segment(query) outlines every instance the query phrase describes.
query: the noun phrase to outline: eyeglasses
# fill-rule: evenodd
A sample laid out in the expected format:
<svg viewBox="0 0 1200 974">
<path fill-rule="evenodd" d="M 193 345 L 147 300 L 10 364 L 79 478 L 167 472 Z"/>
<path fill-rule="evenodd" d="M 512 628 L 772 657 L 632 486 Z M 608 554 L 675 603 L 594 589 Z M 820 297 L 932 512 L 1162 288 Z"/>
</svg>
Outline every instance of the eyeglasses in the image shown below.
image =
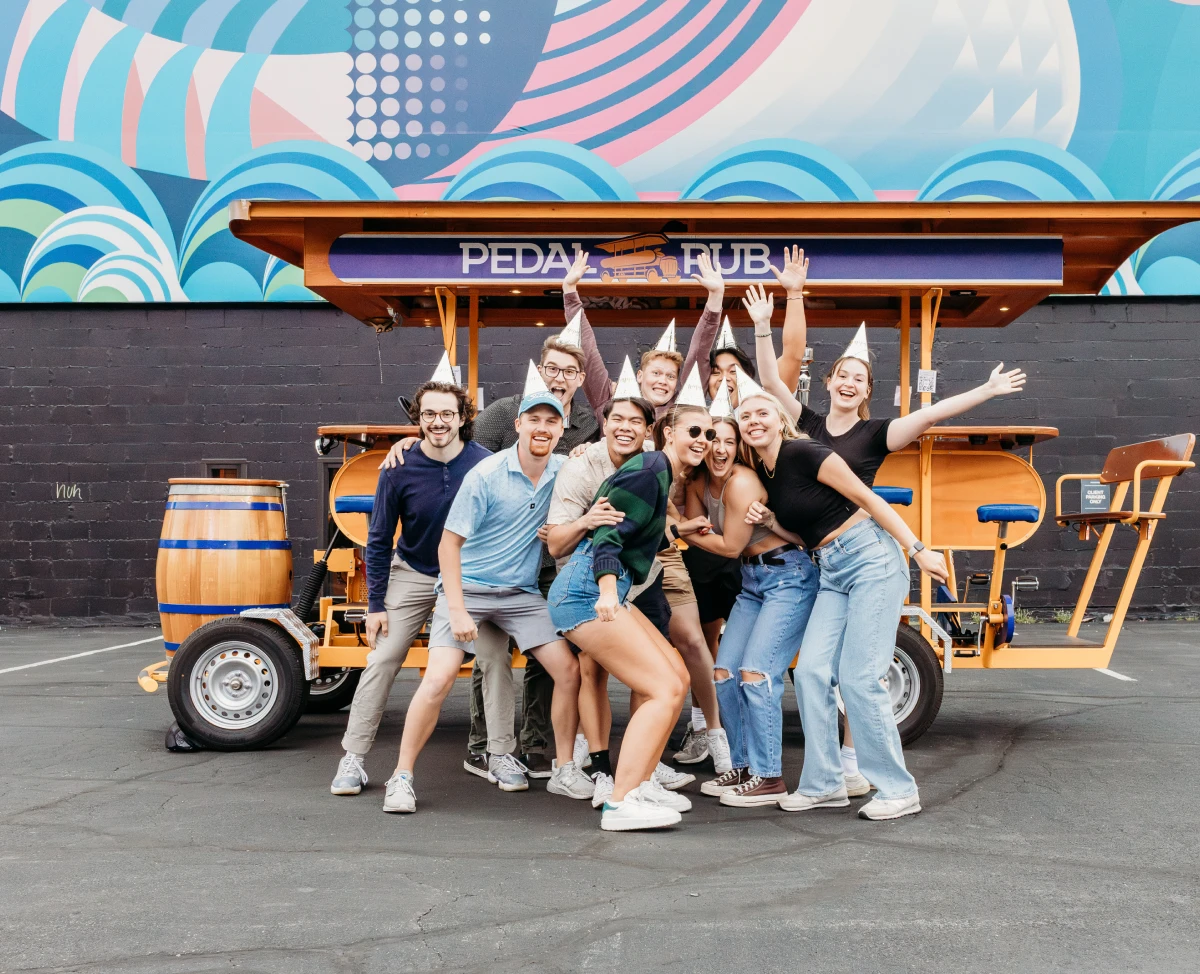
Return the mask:
<svg viewBox="0 0 1200 974">
<path fill-rule="evenodd" d="M 430 423 L 439 418 L 444 422 L 449 423 L 459 416 L 458 410 L 444 410 L 439 412 L 431 410 L 423 410 L 420 414 L 420 418 L 423 422 Z"/>
<path fill-rule="evenodd" d="M 715 430 L 711 428 L 705 429 L 697 425 L 686 428 L 686 432 L 694 439 L 703 435 L 706 440 L 710 442 L 714 440 L 716 435 Z"/>
<path fill-rule="evenodd" d="M 569 381 L 576 380 L 581 373 L 581 370 L 575 367 L 570 367 L 562 369 L 557 366 L 548 364 L 544 364 L 540 368 L 544 376 L 551 379 L 561 376 Z"/>
</svg>

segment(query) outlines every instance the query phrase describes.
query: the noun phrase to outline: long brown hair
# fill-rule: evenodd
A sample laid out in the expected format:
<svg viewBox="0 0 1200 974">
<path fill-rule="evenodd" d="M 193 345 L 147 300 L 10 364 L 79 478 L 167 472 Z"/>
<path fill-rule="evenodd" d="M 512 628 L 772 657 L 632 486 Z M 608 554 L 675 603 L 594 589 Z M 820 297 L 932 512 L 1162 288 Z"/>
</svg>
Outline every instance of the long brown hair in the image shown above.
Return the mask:
<svg viewBox="0 0 1200 974">
<path fill-rule="evenodd" d="M 868 383 L 866 395 L 859 405 L 857 412 L 860 419 L 865 420 L 870 418 L 869 402 L 873 391 L 873 373 L 870 363 L 864 361 L 856 356 L 842 356 L 835 361 L 822 380 L 827 385 L 843 362 L 852 359 L 863 364 L 867 371 Z"/>
<path fill-rule="evenodd" d="M 678 424 L 678 418 L 691 412 L 708 416 L 708 410 L 703 407 L 687 404 L 675 404 L 666 414 L 652 426 L 653 438 L 657 450 L 662 451 L 665 446 L 665 429 L 669 427 L 674 429 Z M 699 472 L 699 467 L 689 468 L 672 486 L 673 497 L 676 490 L 683 490 Z"/>
</svg>

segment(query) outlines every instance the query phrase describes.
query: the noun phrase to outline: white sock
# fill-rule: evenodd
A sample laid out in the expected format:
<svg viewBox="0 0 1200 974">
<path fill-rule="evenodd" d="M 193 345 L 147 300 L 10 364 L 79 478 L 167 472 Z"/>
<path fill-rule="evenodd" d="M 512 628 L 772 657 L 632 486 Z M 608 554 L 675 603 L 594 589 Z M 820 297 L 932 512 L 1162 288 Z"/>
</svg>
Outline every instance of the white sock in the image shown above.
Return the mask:
<svg viewBox="0 0 1200 974">
<path fill-rule="evenodd" d="M 710 738 L 721 735 L 725 733 L 723 729 L 719 728 L 715 729 L 709 727 L 706 731 L 707 736 Z"/>
<path fill-rule="evenodd" d="M 693 731 L 698 732 L 706 730 L 707 726 L 706 719 L 702 710 L 694 706 L 691 709 L 691 720 Z"/>
<path fill-rule="evenodd" d="M 856 751 L 853 747 L 842 746 L 840 750 L 841 763 L 844 775 L 855 775 L 859 773 Z"/>
</svg>

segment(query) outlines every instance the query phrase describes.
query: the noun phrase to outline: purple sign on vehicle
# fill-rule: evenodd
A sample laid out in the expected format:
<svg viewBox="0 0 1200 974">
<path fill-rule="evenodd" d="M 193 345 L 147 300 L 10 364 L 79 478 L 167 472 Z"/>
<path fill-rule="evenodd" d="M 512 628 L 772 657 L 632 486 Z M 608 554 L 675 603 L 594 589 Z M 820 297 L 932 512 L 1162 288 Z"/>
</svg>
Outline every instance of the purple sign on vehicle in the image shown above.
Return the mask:
<svg viewBox="0 0 1200 974">
<path fill-rule="evenodd" d="M 979 285 L 996 284 L 1061 285 L 1063 268 L 1063 239 L 1052 236 L 998 237 L 974 236 L 814 236 L 806 237 L 643 233 L 614 237 L 417 235 L 358 233 L 340 236 L 332 245 L 329 260 L 332 273 L 347 283 L 452 284 L 552 284 L 562 278 L 580 249 L 589 253 L 586 280 L 613 284 L 682 284 L 698 271 L 700 254 L 707 253 L 729 283 L 775 282 L 770 266 L 783 267 L 785 246 L 801 245 L 810 261 L 809 282 L 815 284 Z"/>
</svg>

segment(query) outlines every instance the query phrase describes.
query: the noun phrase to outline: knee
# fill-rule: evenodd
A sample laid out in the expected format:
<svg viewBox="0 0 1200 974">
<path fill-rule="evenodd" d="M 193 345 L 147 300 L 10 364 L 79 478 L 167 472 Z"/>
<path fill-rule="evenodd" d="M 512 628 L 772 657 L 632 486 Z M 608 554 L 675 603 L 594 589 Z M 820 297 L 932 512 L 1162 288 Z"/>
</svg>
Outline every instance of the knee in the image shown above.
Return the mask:
<svg viewBox="0 0 1200 974">
<path fill-rule="evenodd" d="M 421 683 L 420 690 L 431 700 L 439 704 L 444 700 L 454 685 L 456 678 L 455 674 L 440 674 L 427 671 Z"/>
<path fill-rule="evenodd" d="M 715 667 L 713 672 L 714 674 L 714 681 L 716 684 L 727 683 L 731 678 L 731 674 L 729 670 L 723 667 Z"/>
<path fill-rule="evenodd" d="M 565 659 L 556 667 L 553 677 L 556 685 L 561 684 L 563 688 L 569 690 L 573 689 L 577 691 L 581 682 L 581 667 L 578 659 L 572 654 L 568 652 Z"/>
<path fill-rule="evenodd" d="M 744 669 L 740 671 L 741 683 L 750 685 L 762 683 L 767 680 L 767 675 L 759 671 Z"/>
</svg>

